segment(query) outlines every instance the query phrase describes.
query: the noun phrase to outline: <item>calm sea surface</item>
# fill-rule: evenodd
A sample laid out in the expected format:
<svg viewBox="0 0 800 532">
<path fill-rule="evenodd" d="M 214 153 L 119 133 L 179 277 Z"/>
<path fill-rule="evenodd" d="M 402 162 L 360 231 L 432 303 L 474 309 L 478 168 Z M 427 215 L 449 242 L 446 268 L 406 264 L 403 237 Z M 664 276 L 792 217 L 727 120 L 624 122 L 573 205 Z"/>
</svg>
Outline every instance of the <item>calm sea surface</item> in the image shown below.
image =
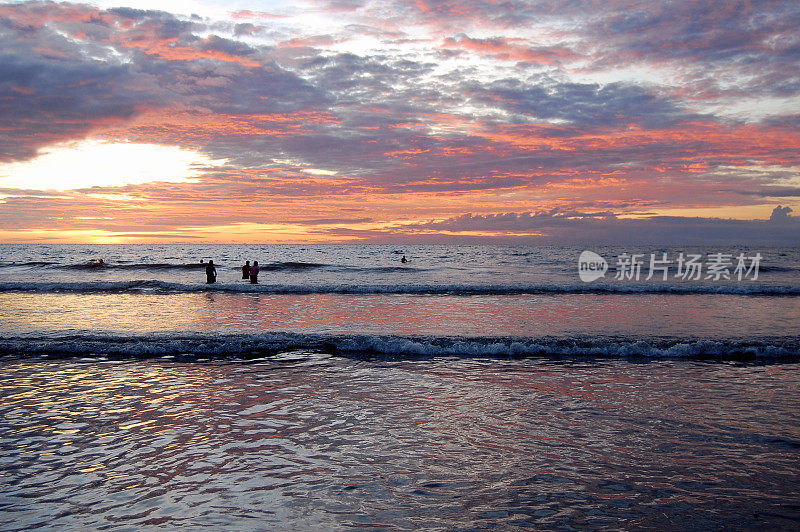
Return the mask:
<svg viewBox="0 0 800 532">
<path fill-rule="evenodd" d="M 214 529 L 653 529 L 797 529 L 800 524 L 800 251 L 796 248 L 742 249 L 593 249 L 609 263 L 605 277 L 586 283 L 577 275 L 580 249 L 429 246 L 5 246 L 0 246 L 0 528 L 4 530 L 205 528 Z M 678 256 L 700 255 L 704 269 L 699 279 L 682 278 Z M 729 279 L 706 278 L 714 252 L 730 256 Z M 749 259 L 760 253 L 759 276 L 735 276 L 736 255 Z M 627 253 L 644 257 L 640 279 L 626 275 L 617 257 Z M 240 279 L 243 260 L 258 260 L 263 268 L 256 286 Z M 665 254 L 670 265 L 649 280 L 647 258 Z M 207 286 L 201 259 L 217 263 L 218 282 Z"/>
</svg>

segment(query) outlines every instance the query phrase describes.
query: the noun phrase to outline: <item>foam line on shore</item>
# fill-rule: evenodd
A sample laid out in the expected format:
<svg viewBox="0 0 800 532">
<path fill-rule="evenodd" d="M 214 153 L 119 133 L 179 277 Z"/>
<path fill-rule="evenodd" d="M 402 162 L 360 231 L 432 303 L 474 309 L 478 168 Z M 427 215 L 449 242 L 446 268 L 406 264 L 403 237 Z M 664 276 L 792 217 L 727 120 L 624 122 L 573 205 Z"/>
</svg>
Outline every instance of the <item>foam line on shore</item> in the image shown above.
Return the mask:
<svg viewBox="0 0 800 532">
<path fill-rule="evenodd" d="M 87 332 L 61 335 L 6 337 L 0 339 L 0 354 L 15 357 L 48 356 L 60 357 L 87 356 L 125 358 L 142 358 L 176 356 L 189 359 L 193 357 L 245 359 L 301 350 L 347 356 L 427 357 L 454 356 L 516 357 L 539 356 L 684 358 L 704 357 L 723 359 L 754 358 L 785 358 L 800 359 L 800 337 L 784 337 L 748 339 L 603 337 L 472 337 L 304 334 L 281 332 L 254 334 L 188 334 L 168 335 L 159 334 L 131 335 Z"/>
<path fill-rule="evenodd" d="M 47 293 L 177 293 L 200 292 L 288 294 L 399 294 L 470 295 L 560 294 L 711 294 L 773 296 L 800 296 L 800 287 L 779 285 L 747 284 L 684 285 L 639 283 L 617 284 L 514 285 L 414 284 L 384 285 L 364 285 L 340 284 L 310 285 L 223 283 L 211 284 L 187 284 L 154 280 L 131 280 L 127 281 L 57 282 L 0 282 L 0 292 Z"/>
</svg>

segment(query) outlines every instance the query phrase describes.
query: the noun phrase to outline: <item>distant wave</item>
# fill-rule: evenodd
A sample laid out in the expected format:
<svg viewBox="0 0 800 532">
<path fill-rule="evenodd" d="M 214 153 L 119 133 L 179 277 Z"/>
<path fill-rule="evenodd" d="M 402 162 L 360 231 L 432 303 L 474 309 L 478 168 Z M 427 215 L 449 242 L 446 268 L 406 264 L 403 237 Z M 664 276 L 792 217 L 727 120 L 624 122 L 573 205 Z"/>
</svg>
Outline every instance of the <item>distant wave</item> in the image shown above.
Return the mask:
<svg viewBox="0 0 800 532">
<path fill-rule="evenodd" d="M 187 284 L 154 280 L 134 280 L 130 281 L 54 282 L 0 282 L 0 292 L 77 293 L 171 293 L 206 292 L 289 294 L 402 294 L 439 295 L 506 295 L 539 294 L 721 294 L 751 296 L 800 296 L 800 286 L 777 286 L 745 283 L 737 284 L 701 285 L 684 284 L 680 285 L 651 284 L 643 283 L 636 284 L 602 285 L 582 284 L 560 285 L 534 285 L 524 286 L 508 285 L 412 284 L 380 285 L 329 284 L 323 285 L 296 285 L 264 284 L 254 285 L 245 283 Z"/>
<path fill-rule="evenodd" d="M 208 263 L 133 263 L 121 261 L 117 262 L 99 262 L 99 259 L 75 264 L 66 264 L 54 262 L 42 261 L 14 262 L 0 262 L 0 267 L 39 267 L 51 269 L 82 270 L 92 271 L 100 269 L 105 270 L 126 270 L 159 271 L 204 269 Z M 261 271 L 285 272 L 324 269 L 339 271 L 389 272 L 400 271 L 420 271 L 420 269 L 409 266 L 384 266 L 370 267 L 290 261 L 260 264 Z M 218 263 L 214 265 L 219 269 L 226 269 L 239 270 L 241 265 L 232 266 Z"/>
<path fill-rule="evenodd" d="M 30 261 L 18 262 L 0 261 L 0 267 L 4 268 L 13 267 L 19 267 L 73 270 L 123 270 L 161 270 L 202 269 L 206 267 L 206 263 L 173 264 L 171 263 L 131 263 L 122 261 L 113 263 L 103 262 L 99 262 L 99 260 L 95 260 L 70 264 L 47 261 Z"/>
<path fill-rule="evenodd" d="M 262 264 L 259 265 L 261 271 L 301 271 L 317 269 L 323 269 L 335 271 L 352 271 L 375 272 L 423 271 L 421 269 L 405 265 L 401 266 L 376 266 L 372 267 L 366 266 L 357 266 L 342 264 L 330 264 L 303 262 L 285 261 L 287 262 L 278 262 Z"/>
<path fill-rule="evenodd" d="M 63 268 L 75 270 L 115 269 L 120 270 L 183 270 L 204 269 L 207 265 L 207 263 L 174 264 L 170 263 L 111 263 L 93 261 L 85 263 L 73 264 L 65 266 Z"/>
<path fill-rule="evenodd" d="M 19 357 L 41 356 L 70 357 L 81 356 L 115 358 L 173 357 L 188 360 L 199 358 L 219 358 L 250 359 L 290 352 L 311 352 L 353 357 L 413 357 L 449 356 L 511 357 L 542 356 L 682 358 L 742 359 L 763 358 L 800 358 L 800 337 L 763 338 L 754 340 L 615 337 L 556 337 L 524 338 L 480 337 L 476 338 L 419 336 L 315 335 L 276 332 L 259 334 L 188 334 L 184 336 L 159 334 L 124 336 L 98 333 L 74 334 L 62 336 L 0 338 L 0 354 Z"/>
<path fill-rule="evenodd" d="M 46 267 L 51 266 L 59 264 L 55 262 L 45 261 L 25 261 L 21 262 L 7 261 L 0 261 L 0 267 Z"/>
<path fill-rule="evenodd" d="M 796 272 L 800 271 L 800 267 L 780 266 L 762 265 L 758 268 L 760 272 Z"/>
<path fill-rule="evenodd" d="M 261 271 L 276 271 L 299 270 L 320 269 L 330 267 L 326 264 L 303 262 L 285 261 L 287 262 L 278 262 L 262 264 L 259 265 Z"/>
</svg>

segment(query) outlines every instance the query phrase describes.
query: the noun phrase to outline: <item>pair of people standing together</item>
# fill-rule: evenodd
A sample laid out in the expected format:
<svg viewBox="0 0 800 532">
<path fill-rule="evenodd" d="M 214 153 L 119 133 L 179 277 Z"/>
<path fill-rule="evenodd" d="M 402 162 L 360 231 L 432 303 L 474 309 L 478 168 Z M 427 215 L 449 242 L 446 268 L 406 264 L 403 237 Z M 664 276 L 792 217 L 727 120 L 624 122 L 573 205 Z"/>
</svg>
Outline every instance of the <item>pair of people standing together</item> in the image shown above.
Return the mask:
<svg viewBox="0 0 800 532">
<path fill-rule="evenodd" d="M 242 267 L 242 279 L 249 279 L 251 284 L 257 284 L 258 282 L 257 278 L 259 273 L 260 269 L 258 265 L 258 261 L 254 261 L 252 266 L 250 266 L 250 262 L 248 259 Z"/>
</svg>

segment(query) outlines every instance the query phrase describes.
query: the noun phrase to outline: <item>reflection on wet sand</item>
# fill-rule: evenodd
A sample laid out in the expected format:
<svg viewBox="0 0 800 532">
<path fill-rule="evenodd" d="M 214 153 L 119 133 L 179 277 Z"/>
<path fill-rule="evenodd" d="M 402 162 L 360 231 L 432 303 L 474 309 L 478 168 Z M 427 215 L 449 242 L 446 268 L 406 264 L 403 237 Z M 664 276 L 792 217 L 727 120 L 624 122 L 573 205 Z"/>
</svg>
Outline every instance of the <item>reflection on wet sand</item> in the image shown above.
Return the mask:
<svg viewBox="0 0 800 532">
<path fill-rule="evenodd" d="M 131 526 L 338 528 L 356 526 L 394 528 L 534 527 L 541 528 L 786 528 L 800 519 L 797 509 L 800 437 L 797 409 L 800 403 L 797 369 L 791 364 L 761 366 L 662 361 L 640 364 L 617 360 L 595 361 L 511 360 L 446 358 L 412 361 L 362 361 L 299 353 L 287 353 L 253 363 L 179 364 L 161 360 L 110 364 L 5 360 L 0 367 L 0 443 L 5 460 L 0 461 L 0 528 Z"/>
</svg>

